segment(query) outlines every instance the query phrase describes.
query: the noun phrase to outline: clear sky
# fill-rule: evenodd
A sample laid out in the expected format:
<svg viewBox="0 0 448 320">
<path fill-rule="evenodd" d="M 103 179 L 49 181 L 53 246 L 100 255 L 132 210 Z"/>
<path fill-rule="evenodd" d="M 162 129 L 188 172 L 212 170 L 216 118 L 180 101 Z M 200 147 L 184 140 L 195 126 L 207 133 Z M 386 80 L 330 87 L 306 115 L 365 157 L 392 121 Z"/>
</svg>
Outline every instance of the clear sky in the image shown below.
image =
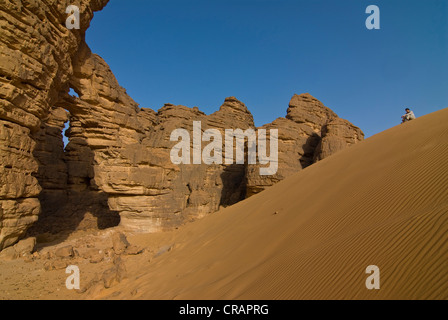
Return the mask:
<svg viewBox="0 0 448 320">
<path fill-rule="evenodd" d="M 249 0 L 111 0 L 104 10 L 96 13 L 86 36 L 92 51 L 102 56 L 109 65 L 120 83 L 140 106 L 158 110 L 166 103 L 179 104 L 191 107 L 197 106 L 207 114 L 217 111 L 227 96 L 234 96 L 246 104 L 253 115 L 257 126 L 270 122 L 279 117 L 284 117 L 291 97 L 295 94 L 309 92 L 338 114 L 361 128 L 368 137 L 398 124 L 405 107 L 410 107 L 417 117 L 448 107 L 448 0 Z M 380 30 L 368 30 L 364 24 L 368 16 L 365 12 L 368 5 L 377 5 L 380 10 Z"/>
</svg>

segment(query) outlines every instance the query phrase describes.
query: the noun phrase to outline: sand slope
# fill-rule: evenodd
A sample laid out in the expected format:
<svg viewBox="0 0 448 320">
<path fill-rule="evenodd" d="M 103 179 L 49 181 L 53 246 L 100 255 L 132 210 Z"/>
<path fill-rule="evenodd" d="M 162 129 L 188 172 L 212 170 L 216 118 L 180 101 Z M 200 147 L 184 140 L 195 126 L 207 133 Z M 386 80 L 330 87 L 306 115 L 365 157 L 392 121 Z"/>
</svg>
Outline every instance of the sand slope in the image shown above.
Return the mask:
<svg viewBox="0 0 448 320">
<path fill-rule="evenodd" d="M 191 299 L 448 299 L 448 108 L 403 125 L 399 125 L 318 163 L 289 178 L 261 193 L 220 212 L 184 227 L 176 234 L 172 250 L 137 268 L 129 278 L 117 286 L 104 292 L 94 298 Z M 365 284 L 367 276 L 365 272 L 367 265 L 377 265 L 380 269 L 381 289 L 367 290 Z"/>
</svg>

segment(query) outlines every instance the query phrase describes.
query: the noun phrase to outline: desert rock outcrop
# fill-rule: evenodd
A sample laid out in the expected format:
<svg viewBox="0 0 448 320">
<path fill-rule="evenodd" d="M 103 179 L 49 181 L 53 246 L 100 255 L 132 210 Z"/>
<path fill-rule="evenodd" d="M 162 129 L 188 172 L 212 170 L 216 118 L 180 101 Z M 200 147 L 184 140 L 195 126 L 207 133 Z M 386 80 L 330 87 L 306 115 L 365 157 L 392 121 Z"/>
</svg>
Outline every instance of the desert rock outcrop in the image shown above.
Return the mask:
<svg viewBox="0 0 448 320">
<path fill-rule="evenodd" d="M 216 164 L 174 165 L 170 159 L 170 150 L 177 143 L 169 140 L 173 129 L 182 128 L 192 132 L 193 121 L 201 121 L 202 131 L 212 127 L 224 134 L 225 129 L 256 129 L 252 115 L 244 104 L 232 96 L 227 98 L 217 112 L 207 115 L 196 108 L 167 104 L 157 111 L 139 107 L 119 84 L 106 62 L 91 51 L 85 42 L 85 34 L 94 12 L 100 10 L 107 4 L 108 0 L 79 0 L 81 30 L 68 30 L 65 26 L 67 2 L 43 2 L 8 0 L 0 4 L 0 250 L 12 245 L 25 236 L 81 228 L 104 228 L 120 224 L 126 228 L 148 232 L 173 228 L 237 202 L 334 153 L 363 139 L 363 134 L 359 129 L 337 115 L 309 94 L 295 95 L 292 99 L 285 118 L 280 118 L 261 128 L 279 130 L 279 169 L 275 176 L 259 176 L 259 165 L 235 164 Z M 66 133 L 70 142 L 65 148 L 61 134 L 67 120 L 71 124 Z M 76 95 L 69 94 L 70 88 L 75 91 Z"/>
<path fill-rule="evenodd" d="M 279 118 L 272 122 L 261 127 L 269 132 L 269 129 L 278 129 L 278 169 L 276 174 L 272 176 L 260 176 L 258 165 L 247 167 L 247 197 L 255 194 L 298 171 L 343 149 L 364 139 L 364 135 L 360 129 L 346 120 L 339 118 L 333 111 L 326 107 L 318 100 L 306 92 L 300 95 L 294 95 L 289 103 L 286 118 Z"/>
<path fill-rule="evenodd" d="M 42 187 L 35 175 L 39 170 L 39 159 L 34 153 L 39 132 L 46 126 L 46 120 L 60 97 L 60 93 L 68 91 L 68 80 L 72 74 L 72 62 L 75 58 L 80 43 L 84 41 L 84 36 L 94 12 L 100 10 L 107 4 L 107 0 L 79 0 L 81 30 L 68 30 L 65 26 L 67 1 L 56 2 L 7 0 L 0 2 L 0 151 L 0 250 L 15 243 L 38 218 L 41 211 L 39 197 Z"/>
</svg>

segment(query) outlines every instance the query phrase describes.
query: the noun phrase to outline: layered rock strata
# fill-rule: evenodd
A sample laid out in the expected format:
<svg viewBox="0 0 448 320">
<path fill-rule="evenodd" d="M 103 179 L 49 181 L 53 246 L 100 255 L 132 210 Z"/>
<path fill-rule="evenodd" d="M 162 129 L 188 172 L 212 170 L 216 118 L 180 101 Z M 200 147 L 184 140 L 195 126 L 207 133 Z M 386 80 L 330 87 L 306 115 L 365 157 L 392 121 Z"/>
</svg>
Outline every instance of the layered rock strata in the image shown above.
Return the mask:
<svg viewBox="0 0 448 320">
<path fill-rule="evenodd" d="M 364 135 L 362 131 L 348 121 L 340 118 L 330 109 L 325 106 L 318 100 L 306 92 L 300 95 L 294 95 L 289 104 L 286 117 L 277 119 L 271 123 L 260 127 L 269 131 L 269 129 L 278 129 L 278 169 L 276 174 L 271 176 L 260 176 L 259 171 L 259 165 L 247 167 L 247 197 L 255 194 L 316 162 L 325 158 L 351 145 L 358 143 L 364 139 Z"/>
<path fill-rule="evenodd" d="M 91 51 L 85 42 L 85 34 L 94 12 L 100 10 L 107 4 L 107 0 L 79 0 L 81 30 L 68 30 L 65 26 L 67 1 L 30 1 L 8 0 L 0 4 L 0 250 L 12 245 L 27 234 L 35 234 L 85 228 L 105 228 L 119 224 L 129 229 L 146 232 L 169 229 L 216 211 L 221 207 L 231 205 L 340 150 L 363 139 L 361 130 L 341 118 L 309 94 L 294 95 L 286 115 L 261 128 L 279 130 L 279 157 L 277 174 L 270 176 L 259 176 L 259 165 L 237 164 L 173 164 L 170 158 L 171 148 L 178 142 L 170 141 L 171 131 L 181 128 L 193 132 L 193 121 L 200 121 L 202 133 L 208 129 L 217 129 L 223 136 L 226 129 L 256 130 L 252 116 L 245 105 L 233 97 L 227 98 L 217 112 L 207 115 L 197 109 L 167 104 L 158 111 L 139 107 L 119 84 L 105 61 Z M 70 126 L 66 133 L 70 143 L 64 148 L 62 132 L 67 122 Z M 77 95 L 69 94 L 71 88 Z"/>
<path fill-rule="evenodd" d="M 107 0 L 77 0 L 80 11 L 80 30 L 68 30 L 65 25 L 68 1 L 32 1 L 6 0 L 0 2 L 0 159 L 0 250 L 15 243 L 37 219 L 41 211 L 41 205 L 39 198 L 42 188 L 37 175 L 40 165 L 36 152 L 36 145 L 42 130 L 51 131 L 46 123 L 54 106 L 60 99 L 61 92 L 68 92 L 68 80 L 72 74 L 72 63 L 76 56 L 79 46 L 84 40 L 84 34 L 93 16 L 93 12 L 100 10 L 107 4 Z"/>
</svg>

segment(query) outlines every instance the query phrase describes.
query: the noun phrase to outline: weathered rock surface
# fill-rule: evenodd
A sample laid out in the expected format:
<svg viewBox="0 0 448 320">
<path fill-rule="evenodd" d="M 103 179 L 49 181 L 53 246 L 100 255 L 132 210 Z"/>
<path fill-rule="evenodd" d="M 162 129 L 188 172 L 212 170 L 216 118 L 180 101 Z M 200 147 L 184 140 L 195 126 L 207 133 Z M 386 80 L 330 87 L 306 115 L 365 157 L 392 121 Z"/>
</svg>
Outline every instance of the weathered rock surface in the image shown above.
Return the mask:
<svg viewBox="0 0 448 320">
<path fill-rule="evenodd" d="M 247 197 L 255 194 L 316 162 L 325 158 L 343 149 L 364 139 L 364 135 L 360 129 L 346 120 L 339 118 L 333 111 L 326 107 L 318 100 L 306 92 L 300 95 L 294 95 L 289 103 L 286 118 L 279 118 L 272 122 L 261 127 L 269 132 L 270 129 L 278 129 L 278 170 L 276 174 L 271 176 L 260 176 L 259 171 L 260 165 L 247 166 Z"/>
<path fill-rule="evenodd" d="M 316 150 L 314 157 L 314 161 L 318 161 L 323 159 L 345 148 L 350 145 L 355 144 L 363 139 L 364 135 L 360 129 L 352 124 L 348 121 L 340 118 L 336 118 L 331 120 L 326 124 L 322 127 L 322 138 Z"/>
<path fill-rule="evenodd" d="M 124 252 L 130 245 L 126 237 L 123 233 L 115 233 L 112 237 L 113 248 L 115 253 L 118 254 L 120 254 Z"/>
<path fill-rule="evenodd" d="M 25 257 L 30 255 L 33 253 L 36 243 L 36 238 L 32 237 L 28 238 L 20 241 L 14 245 L 9 247 L 4 250 L 0 252 L 0 260 L 5 260 L 7 261 L 16 259 L 20 257 Z"/>
<path fill-rule="evenodd" d="M 39 131 L 46 126 L 45 122 L 55 104 L 59 99 L 59 93 L 68 91 L 68 80 L 72 73 L 72 62 L 77 53 L 79 44 L 83 42 L 85 31 L 88 27 L 94 11 L 100 10 L 107 4 L 108 0 L 79 0 L 78 4 L 81 14 L 81 30 L 68 30 L 65 26 L 67 1 L 50 2 L 9 0 L 0 2 L 0 174 L 0 250 L 15 243 L 37 219 L 41 209 L 38 197 L 42 188 L 36 175 L 40 161 L 34 153 Z"/>
<path fill-rule="evenodd" d="M 197 109 L 167 104 L 158 111 L 139 107 L 119 84 L 105 61 L 91 52 L 85 41 L 85 35 L 94 11 L 102 10 L 108 0 L 79 0 L 81 30 L 68 30 L 65 26 L 67 1 L 45 2 L 7 0 L 0 3 L 0 250 L 16 243 L 27 231 L 31 235 L 83 228 L 105 228 L 121 224 L 124 228 L 149 232 L 172 228 L 216 211 L 221 207 L 231 205 L 348 146 L 362 140 L 364 134 L 356 127 L 342 119 L 309 94 L 295 95 L 292 99 L 285 118 L 280 118 L 262 128 L 279 130 L 279 168 L 275 176 L 259 176 L 259 165 L 235 164 L 173 164 L 170 159 L 170 149 L 178 142 L 170 141 L 171 131 L 182 128 L 192 133 L 193 121 L 201 121 L 201 130 L 216 129 L 224 136 L 225 129 L 256 129 L 251 114 L 243 103 L 232 97 L 226 99 L 218 111 L 208 116 Z M 61 133 L 67 120 L 71 124 L 66 133 L 70 141 L 65 150 Z M 68 95 L 71 87 L 78 96 Z"/>
<path fill-rule="evenodd" d="M 74 250 L 73 246 L 69 245 L 67 246 L 61 247 L 56 250 L 55 252 L 55 256 L 59 258 L 69 258 L 74 256 Z"/>
</svg>

